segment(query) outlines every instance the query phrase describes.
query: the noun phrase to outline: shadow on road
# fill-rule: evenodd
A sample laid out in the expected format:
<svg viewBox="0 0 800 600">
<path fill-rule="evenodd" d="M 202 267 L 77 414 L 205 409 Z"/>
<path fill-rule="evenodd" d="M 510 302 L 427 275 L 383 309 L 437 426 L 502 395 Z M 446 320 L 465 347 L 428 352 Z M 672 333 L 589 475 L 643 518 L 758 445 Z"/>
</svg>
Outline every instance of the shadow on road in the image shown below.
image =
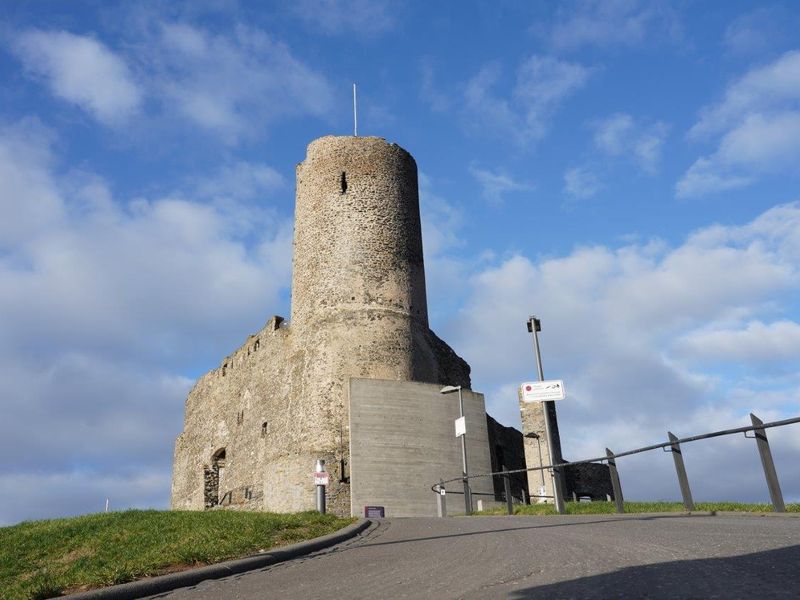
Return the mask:
<svg viewBox="0 0 800 600">
<path fill-rule="evenodd" d="M 800 598 L 800 577 L 797 572 L 800 561 L 800 545 L 784 548 L 730 557 L 686 560 L 623 568 L 615 572 L 585 577 L 558 583 L 532 587 L 510 592 L 507 598 L 514 600 L 546 598 L 575 598 L 586 599 L 637 598 L 668 599 L 673 600 L 695 598 Z"/>
<path fill-rule="evenodd" d="M 640 517 L 626 517 L 584 520 L 545 524 L 541 522 L 532 526 L 510 527 L 499 529 L 490 529 L 429 536 L 382 542 L 369 542 L 358 544 L 359 548 L 437 540 L 442 539 L 495 534 L 513 531 L 521 531 L 537 529 L 571 527 L 619 522 L 624 521 L 648 521 L 664 519 L 687 518 L 697 518 L 678 513 L 674 515 L 644 515 Z M 527 517 L 515 517 L 521 519 L 551 519 L 555 517 Z M 488 519 L 494 517 L 464 517 L 470 519 Z M 504 519 L 509 517 L 498 517 Z"/>
</svg>

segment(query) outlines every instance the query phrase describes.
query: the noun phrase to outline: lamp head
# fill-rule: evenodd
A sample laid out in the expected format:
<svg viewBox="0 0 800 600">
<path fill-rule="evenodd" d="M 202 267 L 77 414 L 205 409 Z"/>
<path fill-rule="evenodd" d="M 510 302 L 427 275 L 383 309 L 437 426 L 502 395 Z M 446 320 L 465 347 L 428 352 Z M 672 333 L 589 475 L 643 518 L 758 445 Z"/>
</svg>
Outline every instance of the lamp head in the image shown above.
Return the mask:
<svg viewBox="0 0 800 600">
<path fill-rule="evenodd" d="M 445 394 L 455 392 L 460 390 L 462 386 L 444 386 L 440 391 L 441 394 Z"/>
<path fill-rule="evenodd" d="M 531 333 L 535 330 L 537 332 L 541 331 L 541 320 L 532 314 L 527 321 L 527 328 L 529 333 Z"/>
</svg>

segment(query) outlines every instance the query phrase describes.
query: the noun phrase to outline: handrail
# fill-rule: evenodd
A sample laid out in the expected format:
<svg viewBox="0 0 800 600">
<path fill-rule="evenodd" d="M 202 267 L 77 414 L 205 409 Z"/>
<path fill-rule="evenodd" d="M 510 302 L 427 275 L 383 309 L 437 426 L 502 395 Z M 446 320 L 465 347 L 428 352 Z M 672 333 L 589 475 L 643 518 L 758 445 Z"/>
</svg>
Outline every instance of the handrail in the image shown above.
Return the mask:
<svg viewBox="0 0 800 600">
<path fill-rule="evenodd" d="M 453 478 L 435 483 L 431 487 L 432 492 L 439 494 L 441 489 L 439 485 L 476 478 L 500 476 L 585 464 L 600 462 L 606 462 L 610 459 L 614 459 L 656 449 L 670 447 L 676 444 L 686 443 L 711 438 L 740 433 L 745 433 L 759 429 L 764 429 L 792 424 L 800 422 L 800 416 L 792 418 L 756 425 L 722 430 L 664 442 L 613 454 L 613 456 L 605 456 L 581 460 L 521 469 L 478 474 Z"/>
</svg>

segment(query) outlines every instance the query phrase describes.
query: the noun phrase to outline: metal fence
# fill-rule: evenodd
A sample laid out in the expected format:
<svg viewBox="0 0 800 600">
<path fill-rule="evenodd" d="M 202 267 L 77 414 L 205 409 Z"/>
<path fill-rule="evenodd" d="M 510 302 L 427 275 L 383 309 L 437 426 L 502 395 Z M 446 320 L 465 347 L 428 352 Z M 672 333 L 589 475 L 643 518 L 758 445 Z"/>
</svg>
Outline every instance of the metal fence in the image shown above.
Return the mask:
<svg viewBox="0 0 800 600">
<path fill-rule="evenodd" d="M 763 423 L 758 417 L 751 413 L 751 426 L 727 429 L 678 439 L 672 432 L 667 432 L 669 441 L 616 453 L 606 447 L 606 456 L 550 465 L 473 475 L 443 480 L 430 487 L 437 495 L 438 516 L 446 516 L 446 484 L 454 482 L 466 482 L 470 479 L 485 477 L 504 477 L 505 484 L 508 514 L 514 513 L 510 497 L 509 475 L 544 470 L 559 469 L 580 464 L 595 463 L 608 463 L 617 513 L 624 513 L 623 494 L 616 462 L 619 458 L 658 449 L 672 453 L 678 481 L 684 506 L 688 511 L 694 510 L 694 504 L 681 450 L 681 444 L 712 438 L 743 433 L 748 439 L 755 439 L 759 453 L 772 505 L 775 512 L 785 512 L 785 506 L 774 462 L 765 429 L 800 423 L 800 417 L 796 417 L 767 423 Z M 465 508 L 468 515 L 473 510 L 467 494 L 465 498 Z M 753 432 L 752 437 L 747 434 Z"/>
</svg>

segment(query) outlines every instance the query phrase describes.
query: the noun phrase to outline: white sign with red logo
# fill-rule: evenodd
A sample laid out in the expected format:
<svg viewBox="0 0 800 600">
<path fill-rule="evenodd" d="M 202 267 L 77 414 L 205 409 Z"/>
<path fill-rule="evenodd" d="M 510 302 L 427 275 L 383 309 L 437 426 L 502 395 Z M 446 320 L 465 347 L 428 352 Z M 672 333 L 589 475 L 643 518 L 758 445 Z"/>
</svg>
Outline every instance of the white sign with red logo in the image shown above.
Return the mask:
<svg viewBox="0 0 800 600">
<path fill-rule="evenodd" d="M 328 486 L 329 482 L 328 472 L 324 471 L 318 471 L 314 473 L 314 481 L 315 485 L 320 486 Z"/>
<path fill-rule="evenodd" d="M 547 380 L 549 381 L 529 382 L 523 383 L 520 388 L 521 389 L 523 402 L 535 402 L 561 400 L 565 399 L 565 392 L 563 380 Z"/>
</svg>

